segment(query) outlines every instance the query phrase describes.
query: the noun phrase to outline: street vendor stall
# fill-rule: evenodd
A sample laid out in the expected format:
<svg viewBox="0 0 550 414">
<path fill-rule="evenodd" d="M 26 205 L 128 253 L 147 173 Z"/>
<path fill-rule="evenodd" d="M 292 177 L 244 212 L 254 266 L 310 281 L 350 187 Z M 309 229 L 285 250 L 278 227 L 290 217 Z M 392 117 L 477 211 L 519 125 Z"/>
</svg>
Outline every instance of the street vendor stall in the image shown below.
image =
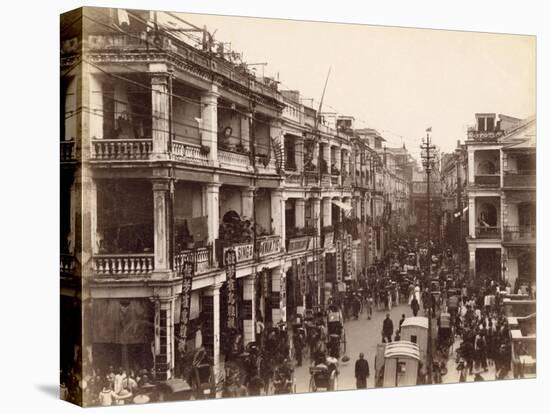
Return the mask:
<svg viewBox="0 0 550 414">
<path fill-rule="evenodd" d="M 418 345 L 420 359 L 426 367 L 426 363 L 428 342 L 428 318 L 419 316 L 406 318 L 401 327 L 401 340 L 413 342 Z"/>
<path fill-rule="evenodd" d="M 384 357 L 383 387 L 394 387 L 416 385 L 418 377 L 418 368 L 420 360 L 420 354 L 418 345 L 409 341 L 397 341 L 386 345 Z"/>
</svg>

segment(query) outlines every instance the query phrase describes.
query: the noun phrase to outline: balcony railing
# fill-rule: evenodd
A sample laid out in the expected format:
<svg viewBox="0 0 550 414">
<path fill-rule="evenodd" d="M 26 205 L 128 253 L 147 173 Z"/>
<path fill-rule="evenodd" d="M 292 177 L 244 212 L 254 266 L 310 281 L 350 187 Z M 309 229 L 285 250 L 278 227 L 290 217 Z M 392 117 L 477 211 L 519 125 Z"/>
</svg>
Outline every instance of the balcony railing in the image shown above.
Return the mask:
<svg viewBox="0 0 550 414">
<path fill-rule="evenodd" d="M 179 274 L 182 270 L 184 262 L 189 261 L 194 264 L 194 269 L 195 273 L 202 273 L 207 271 L 213 267 L 213 249 L 211 244 L 205 247 L 201 247 L 193 249 L 185 250 L 175 255 L 173 261 L 173 266 L 174 270 Z"/>
<path fill-rule="evenodd" d="M 497 239 L 501 237 L 501 230 L 499 226 L 477 226 L 476 229 L 476 238 L 485 239 Z"/>
<path fill-rule="evenodd" d="M 319 186 L 319 175 L 318 171 L 308 171 L 304 173 L 305 181 L 305 185 L 308 186 Z"/>
<path fill-rule="evenodd" d="M 504 187 L 535 187 L 536 183 L 536 170 L 520 170 L 518 171 L 506 171 L 504 177 Z"/>
<path fill-rule="evenodd" d="M 224 150 L 220 150 L 218 154 L 218 160 L 222 168 L 235 169 L 246 171 L 249 166 L 250 168 L 250 159 L 249 155 L 242 153 L 232 151 Z"/>
<path fill-rule="evenodd" d="M 208 155 L 202 151 L 200 146 L 193 145 L 176 141 L 172 141 L 172 154 L 175 159 L 182 161 L 189 162 L 201 165 L 208 165 Z"/>
<path fill-rule="evenodd" d="M 485 186 L 496 187 L 500 186 L 500 175 L 496 174 L 478 174 L 476 175 L 475 176 L 475 185 L 480 186 Z"/>
<path fill-rule="evenodd" d="M 296 186 L 301 186 L 302 184 L 302 179 L 303 175 L 301 174 L 293 173 L 289 174 L 287 171 L 286 178 L 286 183 L 287 185 Z"/>
<path fill-rule="evenodd" d="M 62 141 L 60 144 L 60 161 L 62 162 L 66 162 L 75 161 L 76 159 L 76 149 L 75 142 L 73 141 Z"/>
<path fill-rule="evenodd" d="M 503 238 L 505 242 L 535 242 L 536 236 L 536 225 L 523 225 L 521 226 L 505 226 L 504 229 Z"/>
<path fill-rule="evenodd" d="M 468 139 L 470 140 L 491 141 L 495 141 L 500 137 L 504 135 L 504 131 L 493 131 L 489 132 L 485 131 L 477 131 L 477 130 L 473 128 L 469 128 L 468 131 Z"/>
<path fill-rule="evenodd" d="M 95 160 L 142 160 L 149 159 L 152 152 L 153 145 L 151 139 L 116 139 L 112 140 L 100 139 L 92 141 L 92 151 L 91 158 Z"/>
<path fill-rule="evenodd" d="M 94 273 L 99 276 L 117 276 L 121 277 L 130 276 L 149 276 L 154 269 L 154 254 L 150 253 L 145 254 L 104 254 L 94 255 L 92 263 Z"/>
<path fill-rule="evenodd" d="M 337 175 L 331 175 L 331 181 L 332 185 L 338 185 L 339 183 L 339 177 L 341 176 Z"/>
<path fill-rule="evenodd" d="M 60 270 L 61 274 L 73 274 L 76 269 L 76 261 L 74 256 L 70 254 L 64 254 L 62 253 L 60 257 Z"/>
</svg>

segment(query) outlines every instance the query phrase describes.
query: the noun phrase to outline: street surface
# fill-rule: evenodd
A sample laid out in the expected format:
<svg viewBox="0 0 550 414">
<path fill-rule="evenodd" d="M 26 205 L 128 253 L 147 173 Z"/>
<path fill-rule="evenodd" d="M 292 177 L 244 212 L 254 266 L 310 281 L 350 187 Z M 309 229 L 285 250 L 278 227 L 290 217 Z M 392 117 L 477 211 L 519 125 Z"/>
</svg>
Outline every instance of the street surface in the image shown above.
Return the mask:
<svg viewBox="0 0 550 414">
<path fill-rule="evenodd" d="M 359 352 L 363 352 L 369 364 L 370 376 L 367 380 L 367 388 L 374 388 L 374 363 L 376 352 L 377 344 L 381 342 L 382 323 L 388 311 L 378 311 L 374 306 L 372 319 L 368 320 L 366 310 L 360 315 L 358 320 L 349 320 L 344 323 L 347 342 L 346 347 L 346 353 L 350 359 L 347 363 L 343 363 L 340 358 L 339 365 L 338 390 L 345 390 L 356 389 L 354 369 L 355 363 L 359 356 Z M 309 368 L 309 360 L 304 359 L 304 364 L 300 367 L 295 367 L 296 393 L 309 392 L 309 383 L 310 379 Z M 406 317 L 413 316 L 411 308 L 406 304 L 402 304 L 392 308 L 390 314 L 394 324 L 396 330 L 403 313 Z"/>
</svg>

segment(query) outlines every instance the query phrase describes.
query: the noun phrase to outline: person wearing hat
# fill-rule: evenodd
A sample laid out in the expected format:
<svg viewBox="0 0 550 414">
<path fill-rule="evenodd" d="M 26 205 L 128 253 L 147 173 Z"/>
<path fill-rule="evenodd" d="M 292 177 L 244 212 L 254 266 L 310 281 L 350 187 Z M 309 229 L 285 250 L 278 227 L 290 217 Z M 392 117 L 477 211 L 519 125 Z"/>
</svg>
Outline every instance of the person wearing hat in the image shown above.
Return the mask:
<svg viewBox="0 0 550 414">
<path fill-rule="evenodd" d="M 357 389 L 367 389 L 367 379 L 370 375 L 368 361 L 364 358 L 364 354 L 365 353 L 361 352 L 358 359 L 355 364 L 355 371 L 356 385 Z"/>
<path fill-rule="evenodd" d="M 390 317 L 389 313 L 386 314 L 386 320 L 385 318 L 383 322 L 382 337 L 382 342 L 390 343 L 392 340 L 393 330 L 394 332 L 393 322 Z"/>
</svg>

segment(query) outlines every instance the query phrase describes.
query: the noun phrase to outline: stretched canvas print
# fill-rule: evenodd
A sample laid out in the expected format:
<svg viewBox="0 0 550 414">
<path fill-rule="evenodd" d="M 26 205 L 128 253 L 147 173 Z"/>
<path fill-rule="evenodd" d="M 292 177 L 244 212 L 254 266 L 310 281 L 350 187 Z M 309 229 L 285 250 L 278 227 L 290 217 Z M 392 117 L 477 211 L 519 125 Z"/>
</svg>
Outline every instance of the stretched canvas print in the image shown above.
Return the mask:
<svg viewBox="0 0 550 414">
<path fill-rule="evenodd" d="M 529 378 L 536 374 L 536 185 L 535 36 L 526 36 L 221 16 L 157 11 L 85 7 L 62 14 L 60 29 L 61 306 L 60 397 L 83 407 L 204 399 Z"/>
</svg>

